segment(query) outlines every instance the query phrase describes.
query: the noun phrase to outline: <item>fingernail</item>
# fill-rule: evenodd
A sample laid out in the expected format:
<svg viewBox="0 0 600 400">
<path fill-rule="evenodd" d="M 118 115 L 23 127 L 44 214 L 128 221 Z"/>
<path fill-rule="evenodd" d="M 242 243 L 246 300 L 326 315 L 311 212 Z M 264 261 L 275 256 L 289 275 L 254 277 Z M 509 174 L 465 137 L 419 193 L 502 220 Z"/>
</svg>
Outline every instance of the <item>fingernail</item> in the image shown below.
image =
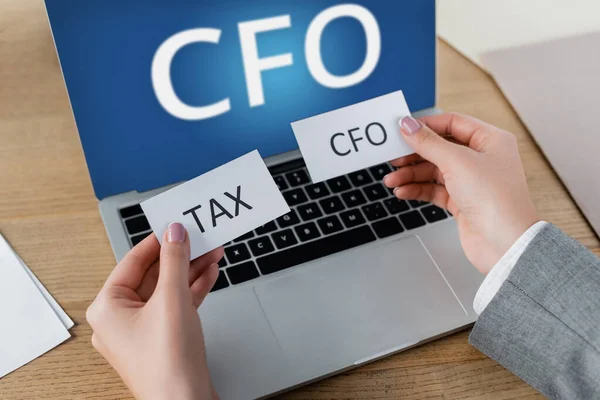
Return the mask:
<svg viewBox="0 0 600 400">
<path fill-rule="evenodd" d="M 382 180 L 384 183 L 385 184 L 390 174 L 388 174 L 384 176 Z"/>
<path fill-rule="evenodd" d="M 404 116 L 399 122 L 401 129 L 403 129 L 406 134 L 413 134 L 418 131 L 421 127 L 421 124 L 415 119 L 410 116 Z"/>
<path fill-rule="evenodd" d="M 394 188 L 393 192 L 394 196 L 398 197 L 397 196 L 397 192 L 399 189 L 399 187 L 395 187 L 397 188 Z"/>
<path fill-rule="evenodd" d="M 186 235 L 184 226 L 180 223 L 172 223 L 168 226 L 168 230 L 167 237 L 168 242 L 178 242 L 180 243 L 185 241 L 185 235 Z"/>
</svg>

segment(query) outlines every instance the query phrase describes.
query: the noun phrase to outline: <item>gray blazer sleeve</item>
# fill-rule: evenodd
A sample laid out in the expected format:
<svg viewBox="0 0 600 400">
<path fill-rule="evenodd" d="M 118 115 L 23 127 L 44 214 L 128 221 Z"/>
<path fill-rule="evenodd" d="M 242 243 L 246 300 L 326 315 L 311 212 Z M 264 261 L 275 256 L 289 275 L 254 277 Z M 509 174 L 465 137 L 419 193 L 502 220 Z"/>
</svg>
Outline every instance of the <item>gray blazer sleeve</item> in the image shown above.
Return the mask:
<svg viewBox="0 0 600 400">
<path fill-rule="evenodd" d="M 556 399 L 600 399 L 600 260 L 585 248 L 549 223 L 531 242 L 496 295 L 481 314 L 470 336 L 470 343 L 511 371 L 549 398 Z"/>
</svg>

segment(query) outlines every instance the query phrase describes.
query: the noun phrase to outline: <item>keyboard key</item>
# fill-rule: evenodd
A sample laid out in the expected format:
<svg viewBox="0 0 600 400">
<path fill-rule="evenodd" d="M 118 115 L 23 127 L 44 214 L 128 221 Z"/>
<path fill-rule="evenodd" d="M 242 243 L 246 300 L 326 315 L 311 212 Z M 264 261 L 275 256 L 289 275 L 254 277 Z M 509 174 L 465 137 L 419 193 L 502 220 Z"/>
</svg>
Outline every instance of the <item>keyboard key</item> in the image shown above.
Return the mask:
<svg viewBox="0 0 600 400">
<path fill-rule="evenodd" d="M 384 204 L 390 214 L 397 214 L 401 212 L 408 211 L 410 208 L 407 202 L 394 197 L 395 198 L 390 198 L 383 201 Z"/>
<path fill-rule="evenodd" d="M 374 230 L 378 237 L 383 238 L 402 232 L 404 230 L 401 225 L 397 218 L 391 217 L 373 223 L 372 226 Z"/>
<path fill-rule="evenodd" d="M 356 186 L 360 186 L 373 182 L 373 180 L 370 176 L 366 170 L 361 170 L 348 174 L 349 177 L 351 182 Z"/>
<path fill-rule="evenodd" d="M 400 214 L 399 218 L 406 229 L 414 229 L 422 226 L 427 224 L 417 209 L 408 213 Z"/>
<path fill-rule="evenodd" d="M 389 193 L 387 189 L 380 183 L 375 183 L 377 184 L 370 185 L 364 188 L 363 189 L 367 197 L 370 201 L 374 201 L 379 200 L 385 198 L 389 196 Z"/>
<path fill-rule="evenodd" d="M 278 187 L 280 191 L 286 190 L 288 187 L 288 185 L 282 175 L 276 175 L 278 176 L 274 176 L 273 178 Z"/>
<path fill-rule="evenodd" d="M 131 237 L 131 241 L 133 246 L 137 245 L 140 242 L 153 232 L 148 232 L 146 233 L 145 233 Z"/>
<path fill-rule="evenodd" d="M 230 264 L 234 264 L 251 258 L 251 256 L 246 245 L 243 243 L 233 245 L 224 249 L 225 253 Z"/>
<path fill-rule="evenodd" d="M 278 225 L 279 223 L 280 228 L 285 228 L 299 223 L 300 221 L 296 213 L 293 208 L 289 213 L 285 214 L 277 219 Z"/>
<path fill-rule="evenodd" d="M 258 235 L 261 235 L 272 232 L 276 230 L 277 230 L 277 226 L 275 222 L 276 221 L 272 221 L 259 227 L 255 230 Z"/>
<path fill-rule="evenodd" d="M 366 221 L 359 209 L 352 209 L 354 210 L 349 210 L 341 213 L 340 216 L 347 228 L 351 228 L 361 224 L 365 223 Z"/>
<path fill-rule="evenodd" d="M 301 241 L 306 241 L 311 240 L 317 238 L 321 235 L 318 230 L 316 225 L 312 222 L 311 222 L 298 226 L 294 228 L 297 234 Z"/>
<path fill-rule="evenodd" d="M 416 208 L 429 203 L 426 202 L 417 200 L 410 200 L 408 201 L 411 206 L 411 207 Z"/>
<path fill-rule="evenodd" d="M 335 196 L 324 199 L 322 199 L 319 203 L 322 209 L 324 210 L 326 214 L 330 214 L 338 212 L 344 210 L 345 208 L 341 200 L 338 196 Z"/>
<path fill-rule="evenodd" d="M 268 236 L 264 236 L 259 238 L 251 240 L 248 243 L 251 251 L 254 256 L 260 256 L 266 254 L 275 250 L 274 246 Z"/>
<path fill-rule="evenodd" d="M 225 257 L 222 257 L 221 260 L 219 260 L 218 264 L 219 268 L 222 268 L 228 265 L 226 260 Z"/>
<path fill-rule="evenodd" d="M 125 221 L 126 227 L 129 234 L 134 234 L 149 230 L 150 230 L 150 226 L 147 219 L 144 215 L 141 215 Z"/>
<path fill-rule="evenodd" d="M 238 242 L 246 240 L 251 238 L 255 236 L 254 234 L 255 233 L 251 231 L 243 235 L 238 237 L 239 238 L 234 239 L 234 242 Z"/>
<path fill-rule="evenodd" d="M 364 196 L 361 192 L 360 190 L 356 189 L 348 192 L 346 192 L 341 195 L 347 207 L 350 208 L 360 205 L 365 204 L 366 200 Z"/>
<path fill-rule="evenodd" d="M 317 218 L 321 217 L 323 214 L 319 207 L 317 203 L 309 203 L 297 207 L 297 210 L 303 221 L 308 221 Z"/>
<path fill-rule="evenodd" d="M 120 214 L 122 218 L 126 218 L 141 214 L 143 214 L 143 210 L 139 204 L 138 204 L 124 208 L 120 210 Z"/>
<path fill-rule="evenodd" d="M 345 176 L 338 176 L 340 177 L 333 178 L 327 181 L 327 183 L 329 187 L 333 193 L 338 193 L 347 190 L 351 188 L 351 186 L 348 180 Z"/>
<path fill-rule="evenodd" d="M 275 233 L 271 235 L 274 242 L 278 249 L 283 249 L 293 245 L 297 244 L 298 242 L 292 230 L 291 229 L 287 229 Z"/>
<path fill-rule="evenodd" d="M 259 277 L 260 275 L 253 261 L 249 261 L 226 269 L 227 275 L 232 284 L 238 284 Z"/>
<path fill-rule="evenodd" d="M 428 206 L 420 209 L 421 213 L 425 216 L 426 220 L 431 223 L 442 220 L 447 218 L 447 214 L 440 208 L 436 206 L 432 205 Z"/>
<path fill-rule="evenodd" d="M 305 170 L 301 169 L 303 170 L 299 170 L 286 174 L 286 177 L 291 186 L 293 187 L 308 183 L 310 182 L 310 180 Z"/>
<path fill-rule="evenodd" d="M 293 189 L 282 193 L 285 199 L 289 206 L 292 206 L 300 204 L 305 202 L 308 201 L 308 198 L 302 189 L 303 188 L 296 188 L 298 189 Z"/>
<path fill-rule="evenodd" d="M 328 196 L 330 193 L 325 184 L 325 183 L 320 182 L 322 183 L 313 184 L 306 186 L 305 189 L 308 194 L 309 197 L 314 200 Z"/>
<path fill-rule="evenodd" d="M 320 219 L 317 222 L 322 232 L 327 235 L 343 230 L 343 227 L 338 217 L 334 215 Z"/>
<path fill-rule="evenodd" d="M 373 176 L 375 180 L 381 181 L 385 176 L 386 175 L 391 172 L 391 167 L 387 164 L 380 164 L 369 168 L 369 170 Z"/>
<path fill-rule="evenodd" d="M 378 203 L 369 204 L 362 207 L 363 212 L 369 221 L 373 221 L 384 217 L 388 215 L 388 214 L 381 203 L 377 202 Z"/>
<path fill-rule="evenodd" d="M 229 285 L 228 281 L 225 275 L 224 271 L 220 271 L 217 279 L 211 291 L 212 292 L 228 287 Z"/>
<path fill-rule="evenodd" d="M 282 251 L 277 252 L 258 258 L 257 263 L 260 270 L 263 274 L 269 274 L 332 254 L 364 244 L 375 240 L 376 238 L 369 226 L 364 226 L 329 236 Z"/>
</svg>

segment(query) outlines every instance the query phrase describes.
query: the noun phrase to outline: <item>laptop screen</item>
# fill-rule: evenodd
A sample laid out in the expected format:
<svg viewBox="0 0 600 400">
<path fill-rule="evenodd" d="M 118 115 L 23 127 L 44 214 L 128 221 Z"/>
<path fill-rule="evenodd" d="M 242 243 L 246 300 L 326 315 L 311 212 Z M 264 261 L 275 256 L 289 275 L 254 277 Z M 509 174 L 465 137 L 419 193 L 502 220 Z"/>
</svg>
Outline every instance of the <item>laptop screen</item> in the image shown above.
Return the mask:
<svg viewBox="0 0 600 400">
<path fill-rule="evenodd" d="M 266 157 L 296 149 L 297 145 L 290 126 L 291 122 L 402 89 L 412 111 L 434 106 L 435 99 L 435 0 L 373 0 L 348 2 L 327 0 L 300 1 L 244 0 L 45 0 L 65 81 L 95 192 L 98 199 L 129 191 L 145 191 L 194 177 L 255 149 Z"/>
</svg>

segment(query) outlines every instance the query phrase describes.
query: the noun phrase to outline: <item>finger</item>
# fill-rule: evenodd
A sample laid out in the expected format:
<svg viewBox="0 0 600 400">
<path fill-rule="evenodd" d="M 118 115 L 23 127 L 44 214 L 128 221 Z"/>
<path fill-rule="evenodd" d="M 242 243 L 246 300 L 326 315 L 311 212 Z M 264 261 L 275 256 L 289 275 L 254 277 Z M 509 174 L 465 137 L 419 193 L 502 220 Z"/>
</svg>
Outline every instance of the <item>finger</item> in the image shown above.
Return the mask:
<svg viewBox="0 0 600 400">
<path fill-rule="evenodd" d="M 213 263 L 218 263 L 223 256 L 223 248 L 220 247 L 196 259 L 191 262 L 188 277 L 188 282 L 190 286 L 201 274 L 205 269 Z M 136 291 L 140 297 L 142 301 L 147 302 L 155 290 L 159 274 L 159 263 L 155 262 L 147 271 L 142 281 Z"/>
<path fill-rule="evenodd" d="M 155 290 L 158 279 L 159 273 L 159 263 L 155 262 L 148 269 L 136 291 L 143 302 L 147 302 Z"/>
<path fill-rule="evenodd" d="M 395 167 L 401 167 L 424 161 L 424 160 L 419 154 L 415 153 L 410 155 L 406 156 L 390 161 L 390 164 Z"/>
<path fill-rule="evenodd" d="M 151 234 L 131 249 L 123 259 L 119 262 L 110 275 L 105 283 L 105 287 L 110 286 L 124 286 L 135 290 L 141 283 L 147 271 L 150 267 L 159 257 L 160 245 L 155 235 Z"/>
<path fill-rule="evenodd" d="M 189 287 L 188 279 L 190 264 L 190 247 L 189 238 L 183 224 L 175 222 L 169 225 L 164 235 L 160 253 L 159 274 L 156 289 L 180 294 L 189 293 L 188 287 Z"/>
<path fill-rule="evenodd" d="M 197 308 L 199 307 L 214 285 L 218 277 L 219 273 L 218 264 L 212 264 L 199 276 L 190 288 L 191 293 L 194 306 Z"/>
<path fill-rule="evenodd" d="M 92 333 L 91 342 L 93 347 L 99 352 L 104 355 L 106 355 L 104 353 L 108 351 L 106 347 L 102 341 L 96 333 Z"/>
<path fill-rule="evenodd" d="M 410 116 L 406 116 L 399 121 L 402 134 L 405 140 L 417 153 L 443 170 L 459 161 L 464 155 L 465 148 L 456 144 L 450 142 L 441 137 L 429 128 Z"/>
<path fill-rule="evenodd" d="M 424 124 L 440 135 L 450 135 L 462 143 L 477 151 L 481 151 L 486 138 L 493 134 L 498 128 L 472 117 L 454 113 L 445 113 L 422 117 L 418 119 Z"/>
<path fill-rule="evenodd" d="M 397 168 L 406 166 L 414 164 L 425 161 L 421 155 L 415 153 L 407 156 L 401 157 L 393 160 L 389 162 L 393 167 L 397 167 Z M 460 142 L 452 136 L 445 136 L 444 139 L 453 143 L 457 144 L 464 145 L 464 144 Z"/>
<path fill-rule="evenodd" d="M 224 256 L 224 252 L 223 247 L 220 247 L 192 261 L 190 266 L 189 283 L 190 287 L 205 270 L 213 264 L 217 264 Z"/>
<path fill-rule="evenodd" d="M 417 164 L 403 167 L 385 176 L 383 183 L 389 188 L 391 188 L 411 183 L 419 183 L 437 181 L 444 185 L 444 180 L 443 175 L 437 166 L 429 162 L 425 162 Z"/>
<path fill-rule="evenodd" d="M 101 347 L 100 341 L 98 337 L 95 333 L 92 333 L 91 342 L 93 346 L 96 350 L 100 351 L 100 347 Z"/>
<path fill-rule="evenodd" d="M 412 183 L 406 185 L 400 186 L 394 189 L 394 195 L 399 198 L 405 200 L 417 200 L 429 202 L 441 208 L 447 209 L 451 211 L 451 213 L 455 214 L 454 210 L 450 210 L 450 197 L 445 187 L 444 186 L 432 183 Z"/>
</svg>

